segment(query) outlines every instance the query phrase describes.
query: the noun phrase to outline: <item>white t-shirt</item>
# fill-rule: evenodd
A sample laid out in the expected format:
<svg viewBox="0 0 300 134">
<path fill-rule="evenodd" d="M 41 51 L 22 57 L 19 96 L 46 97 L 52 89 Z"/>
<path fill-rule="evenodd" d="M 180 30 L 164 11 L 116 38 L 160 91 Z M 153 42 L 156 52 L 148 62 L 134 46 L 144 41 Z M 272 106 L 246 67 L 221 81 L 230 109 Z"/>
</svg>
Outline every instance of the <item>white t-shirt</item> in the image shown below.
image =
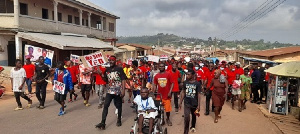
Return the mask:
<svg viewBox="0 0 300 134">
<path fill-rule="evenodd" d="M 23 86 L 22 90 L 19 90 L 19 88 L 22 84 L 25 77 L 26 79 L 26 73 L 24 69 L 22 68 L 16 71 L 14 68 L 12 68 L 10 73 L 10 77 L 13 78 L 13 92 L 25 92 L 25 84 L 23 84 Z"/>
<path fill-rule="evenodd" d="M 157 109 L 155 105 L 154 100 L 153 101 L 152 97 L 148 97 L 148 99 L 144 100 L 142 100 L 140 95 L 137 95 L 134 100 L 134 101 L 138 106 L 138 111 L 141 110 L 156 109 Z M 148 104 L 147 102 L 148 100 Z"/>
</svg>

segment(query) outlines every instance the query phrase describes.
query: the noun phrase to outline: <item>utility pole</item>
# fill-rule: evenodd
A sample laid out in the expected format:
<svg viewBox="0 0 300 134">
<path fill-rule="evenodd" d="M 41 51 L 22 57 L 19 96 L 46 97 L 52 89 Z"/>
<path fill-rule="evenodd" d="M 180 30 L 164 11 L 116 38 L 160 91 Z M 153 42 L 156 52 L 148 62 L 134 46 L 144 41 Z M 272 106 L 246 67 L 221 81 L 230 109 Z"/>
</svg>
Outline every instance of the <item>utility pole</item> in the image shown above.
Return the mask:
<svg viewBox="0 0 300 134">
<path fill-rule="evenodd" d="M 216 57 L 216 53 L 217 41 L 216 36 L 214 39 L 214 57 Z"/>
</svg>

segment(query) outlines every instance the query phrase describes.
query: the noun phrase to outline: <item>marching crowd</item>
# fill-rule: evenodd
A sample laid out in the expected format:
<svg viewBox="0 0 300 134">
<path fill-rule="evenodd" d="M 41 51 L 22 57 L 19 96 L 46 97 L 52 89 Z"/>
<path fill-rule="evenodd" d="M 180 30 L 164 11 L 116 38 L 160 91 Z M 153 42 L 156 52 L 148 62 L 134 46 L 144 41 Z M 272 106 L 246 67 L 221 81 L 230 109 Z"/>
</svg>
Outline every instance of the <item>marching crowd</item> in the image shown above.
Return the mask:
<svg viewBox="0 0 300 134">
<path fill-rule="evenodd" d="M 183 59 L 176 60 L 173 58 L 167 61 L 160 61 L 159 63 L 141 60 L 134 60 L 129 63 L 122 63 L 114 56 L 110 56 L 108 60 L 110 67 L 98 66 L 92 67 L 88 67 L 81 63 L 74 63 L 67 57 L 65 61 L 56 63 L 57 67 L 53 69 L 45 65 L 44 57 L 41 56 L 36 64 L 32 64 L 30 59 L 26 59 L 24 67 L 21 60 L 16 60 L 16 66 L 12 68 L 10 76 L 12 88 L 18 107 L 14 110 L 23 110 L 20 98 L 21 97 L 28 101 L 27 107 L 30 108 L 32 104 L 31 96 L 34 92 L 32 90 L 32 82 L 36 82 L 36 87 L 35 94 L 39 102 L 37 108 L 41 109 L 45 109 L 46 89 L 49 82 L 53 84 L 57 81 L 64 84 L 64 92 L 55 92 L 54 99 L 60 104 L 59 116 L 63 116 L 65 113 L 67 95 L 69 94 L 68 103 L 77 99 L 79 91 L 75 91 L 75 87 L 79 88 L 84 101 L 84 105 L 88 107 L 92 105 L 89 103 L 90 93 L 94 91 L 99 97 L 98 109 L 103 109 L 101 122 L 95 126 L 104 131 L 106 124 L 106 120 L 108 113 L 108 109 L 113 99 L 118 115 L 116 126 L 121 126 L 122 108 L 122 104 L 126 102 L 132 104 L 132 108 L 137 107 L 139 120 L 139 128 L 142 127 L 143 117 L 150 117 L 150 126 L 149 133 L 152 133 L 153 120 L 157 114 L 157 108 L 154 103 L 155 98 L 149 97 L 151 93 L 159 93 L 161 98 L 166 116 L 166 120 L 162 123 L 172 127 L 172 122 L 170 117 L 173 105 L 177 114 L 181 108 L 184 112 L 184 133 L 192 132 L 196 132 L 196 118 L 200 116 L 200 99 L 204 94 L 206 102 L 204 114 L 208 116 L 211 110 L 215 115 L 214 123 L 218 123 L 221 118 L 222 107 L 226 101 L 231 102 L 233 111 L 237 100 L 237 110 L 241 112 L 246 109 L 246 101 L 259 104 L 264 103 L 263 98 L 267 97 L 267 83 L 269 76 L 263 70 L 270 67 L 269 63 L 259 68 L 257 63 L 243 68 L 239 62 L 214 61 L 208 61 L 200 58 L 187 61 Z M 128 94 L 128 100 L 123 99 L 126 91 Z M 28 94 L 25 94 L 25 83 L 28 88 Z M 191 127 L 189 127 L 190 119 L 190 115 L 192 116 L 191 123 Z M 142 133 L 140 128 L 138 133 Z"/>
</svg>

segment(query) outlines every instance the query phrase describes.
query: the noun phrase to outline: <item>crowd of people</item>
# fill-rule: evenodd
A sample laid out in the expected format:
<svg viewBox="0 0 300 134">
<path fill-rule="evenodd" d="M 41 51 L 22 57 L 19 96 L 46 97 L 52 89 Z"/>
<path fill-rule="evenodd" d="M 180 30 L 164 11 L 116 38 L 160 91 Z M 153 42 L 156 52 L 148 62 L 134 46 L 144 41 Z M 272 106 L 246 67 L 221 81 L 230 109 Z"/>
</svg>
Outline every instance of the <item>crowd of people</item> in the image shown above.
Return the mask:
<svg viewBox="0 0 300 134">
<path fill-rule="evenodd" d="M 166 119 L 162 123 L 172 127 L 171 114 L 173 105 L 177 114 L 181 108 L 184 112 L 184 133 L 196 132 L 196 119 L 200 114 L 200 100 L 203 95 L 205 96 L 205 109 L 204 114 L 209 115 L 210 111 L 215 113 L 214 123 L 218 123 L 221 118 L 221 113 L 223 105 L 227 101 L 232 103 L 232 108 L 234 111 L 236 100 L 239 113 L 246 109 L 246 101 L 259 104 L 264 103 L 263 98 L 266 98 L 267 92 L 267 82 L 269 78 L 268 74 L 264 73 L 264 69 L 269 68 L 269 64 L 259 68 L 257 63 L 243 68 L 239 62 L 213 61 L 209 61 L 202 59 L 192 59 L 189 61 L 182 59 L 176 60 L 173 58 L 167 61 L 154 62 L 141 60 L 134 60 L 129 63 L 120 63 L 115 56 L 110 56 L 108 60 L 110 67 L 105 67 L 100 65 L 93 67 L 88 67 L 81 63 L 74 63 L 68 58 L 61 62 L 56 63 L 57 67 L 53 69 L 44 64 L 45 60 L 41 55 L 36 65 L 31 63 L 30 58 L 26 59 L 24 67 L 21 60 L 16 60 L 16 66 L 12 69 L 10 73 L 12 89 L 18 105 L 15 110 L 23 110 L 20 98 L 21 97 L 28 101 L 27 107 L 30 108 L 32 104 L 31 95 L 34 93 L 32 89 L 32 82 L 36 82 L 36 88 L 35 93 L 39 103 L 37 108 L 41 109 L 45 109 L 46 92 L 47 84 L 52 83 L 54 87 L 56 82 L 64 83 L 64 92 L 55 92 L 54 99 L 60 104 L 59 116 L 63 116 L 65 113 L 67 94 L 70 96 L 68 102 L 76 100 L 78 96 L 74 89 L 77 87 L 80 91 L 86 107 L 92 106 L 89 101 L 91 92 L 95 91 L 99 98 L 98 108 L 103 109 L 101 122 L 95 126 L 103 131 L 106 126 L 106 120 L 108 113 L 108 109 L 113 99 L 117 112 L 117 126 L 122 126 L 122 105 L 124 101 L 125 92 L 129 93 L 127 102 L 130 103 L 132 108 L 137 108 L 139 120 L 139 127 L 141 127 L 144 117 L 150 118 L 150 126 L 149 133 L 152 133 L 153 120 L 157 114 L 157 108 L 154 103 L 155 98 L 149 97 L 149 93 L 157 93 L 161 94 L 161 98 L 164 109 Z M 29 94 L 25 94 L 25 84 L 27 84 Z M 190 119 L 190 115 L 192 116 L 191 123 L 191 127 L 189 127 Z M 53 74 L 53 79 L 49 79 Z M 138 133 L 142 133 L 140 128 Z"/>
</svg>

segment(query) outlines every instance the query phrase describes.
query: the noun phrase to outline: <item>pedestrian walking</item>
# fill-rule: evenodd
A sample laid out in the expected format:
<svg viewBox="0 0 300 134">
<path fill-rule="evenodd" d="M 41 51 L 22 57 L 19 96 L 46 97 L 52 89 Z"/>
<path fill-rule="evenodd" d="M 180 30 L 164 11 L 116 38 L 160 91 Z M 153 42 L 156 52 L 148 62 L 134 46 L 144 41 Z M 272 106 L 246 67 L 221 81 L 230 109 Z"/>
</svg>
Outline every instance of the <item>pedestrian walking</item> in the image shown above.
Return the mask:
<svg viewBox="0 0 300 134">
<path fill-rule="evenodd" d="M 92 88 L 92 68 L 88 67 L 86 67 L 82 64 L 79 66 L 80 74 L 81 90 L 82 96 L 84 100 L 84 105 L 87 107 L 91 105 L 89 102 L 90 92 Z"/>
<path fill-rule="evenodd" d="M 252 79 L 249 75 L 249 69 L 247 68 L 245 69 L 244 70 L 244 74 L 240 76 L 241 82 L 242 80 L 241 92 L 241 96 L 240 98 L 241 102 L 241 106 L 242 110 L 245 110 L 246 109 L 246 105 L 245 105 L 248 100 L 250 100 L 251 89 Z"/>
<path fill-rule="evenodd" d="M 195 71 L 190 69 L 189 69 L 186 75 L 187 80 L 183 83 L 183 90 L 181 91 L 180 100 L 180 110 L 182 105 L 183 99 L 184 101 L 184 134 L 188 134 L 190 129 L 191 132 L 196 132 L 195 125 L 196 127 L 196 114 L 201 115 L 199 114 L 200 110 L 201 88 L 201 82 L 199 82 L 194 79 Z M 190 127 L 189 129 L 190 117 L 190 115 L 192 115 L 191 129 Z"/>
<path fill-rule="evenodd" d="M 38 104 L 37 108 L 42 109 L 46 108 L 45 107 L 46 93 L 47 84 L 46 79 L 48 78 L 49 74 L 49 68 L 48 66 L 44 64 L 44 57 L 42 56 L 40 56 L 38 60 L 38 64 L 35 68 L 35 74 L 34 79 L 36 82 L 36 96 L 39 101 L 39 106 Z"/>
<path fill-rule="evenodd" d="M 28 108 L 30 108 L 32 103 L 32 101 L 29 97 L 24 94 L 25 90 L 25 86 L 26 72 L 22 67 L 22 61 L 18 59 L 16 61 L 16 65 L 13 69 L 12 67 L 10 74 L 11 82 L 12 89 L 14 93 L 15 99 L 16 97 L 16 101 L 19 107 L 15 108 L 15 111 L 19 110 L 23 110 L 22 104 L 20 100 L 20 96 L 21 97 L 28 101 L 27 109 Z"/>
<path fill-rule="evenodd" d="M 118 127 L 122 125 L 121 119 L 122 115 L 122 98 L 124 97 L 125 93 L 125 84 L 126 76 L 122 68 L 116 65 L 116 57 L 111 55 L 109 59 L 110 67 L 106 69 L 106 73 L 108 80 L 108 88 L 105 99 L 104 106 L 102 114 L 102 119 L 100 123 L 96 125 L 96 128 L 98 128 L 102 130 L 105 130 L 106 122 L 106 118 L 108 113 L 108 109 L 112 100 L 114 100 L 114 103 L 116 107 L 118 110 L 118 115 L 117 124 L 116 124 Z"/>
<path fill-rule="evenodd" d="M 206 108 L 205 115 L 209 115 L 210 107 L 209 109 L 210 105 L 210 99 L 211 101 L 213 87 L 210 87 L 211 83 L 214 78 L 214 72 L 215 72 L 213 63 L 209 63 L 208 67 L 209 69 L 206 73 L 206 79 L 204 83 L 205 83 L 206 89 L 205 87 L 206 103 Z M 212 111 L 214 111 L 214 107 L 212 103 Z"/>
<path fill-rule="evenodd" d="M 232 87 L 232 93 L 233 97 L 232 98 L 232 103 L 231 101 L 232 105 L 232 109 L 234 110 L 234 104 L 235 100 L 238 100 L 238 111 L 242 112 L 240 111 L 242 110 L 241 107 L 241 102 L 239 98 L 240 98 L 241 93 L 241 89 L 240 89 L 242 85 L 242 81 L 240 79 L 240 75 L 238 74 L 236 74 L 236 78 L 233 82 Z"/>
<path fill-rule="evenodd" d="M 214 122 L 217 123 L 218 123 L 218 119 L 221 119 L 221 115 L 220 114 L 222 110 L 222 107 L 224 104 L 228 89 L 228 84 L 226 79 L 222 80 L 222 78 L 220 78 L 221 72 L 221 70 L 217 69 L 219 70 L 215 70 L 214 75 L 214 79 L 213 79 L 209 88 L 213 87 L 212 94 L 212 98 L 214 107 L 215 117 Z"/>
<path fill-rule="evenodd" d="M 99 109 L 103 107 L 104 101 L 104 91 L 106 83 L 106 79 L 105 74 L 106 68 L 99 65 L 95 67 L 94 67 L 93 71 L 93 75 L 94 75 L 96 79 L 95 80 L 95 89 L 97 96 L 98 94 L 99 99 L 99 103 L 98 107 Z"/>
<path fill-rule="evenodd" d="M 35 66 L 31 63 L 30 58 L 27 58 L 26 61 L 25 65 L 23 67 L 26 72 L 26 82 L 28 89 L 28 93 L 29 95 L 32 94 L 32 81 L 34 74 L 35 70 Z"/>
<path fill-rule="evenodd" d="M 154 80 L 154 89 L 155 93 L 156 91 L 162 95 L 162 100 L 164 107 L 164 109 L 166 113 L 166 121 L 168 126 L 172 126 L 172 123 L 170 119 L 170 114 L 172 110 L 171 101 L 172 91 L 174 84 L 174 82 L 171 77 L 173 77 L 169 73 L 165 71 L 165 63 L 161 63 L 159 64 L 159 68 L 160 72 L 159 73 L 155 75 Z M 163 120 L 163 125 L 164 123 L 164 118 Z"/>
<path fill-rule="evenodd" d="M 172 80 L 174 84 L 173 88 L 172 89 L 172 94 L 174 98 L 175 112 L 178 113 L 178 107 L 179 109 L 178 103 L 179 87 L 178 78 L 182 77 L 180 76 L 180 72 L 177 70 L 177 66 L 176 62 L 173 62 L 172 67 L 172 68 L 169 72 L 171 75 Z"/>
<path fill-rule="evenodd" d="M 77 84 L 78 81 L 77 76 L 77 75 L 79 72 L 76 66 L 74 66 L 74 62 L 70 60 L 68 60 L 67 62 L 66 60 L 65 66 L 66 68 L 69 72 L 71 76 L 72 80 L 73 87 Z M 73 98 L 72 98 L 74 94 L 74 100 L 76 100 L 78 96 L 75 92 L 75 88 L 74 88 L 73 89 L 73 92 L 70 92 L 70 97 L 68 102 L 73 102 Z"/>
<path fill-rule="evenodd" d="M 55 92 L 54 100 L 56 100 L 61 106 L 60 110 L 58 114 L 58 116 L 61 116 L 65 114 L 65 110 L 66 106 L 65 103 L 66 97 L 68 93 L 68 92 L 72 92 L 74 91 L 73 88 L 74 88 L 71 75 L 69 71 L 68 70 L 64 68 L 64 63 L 62 62 L 58 62 L 57 65 L 57 67 L 54 74 L 54 77 L 53 81 L 57 81 L 64 84 L 64 92 Z"/>
</svg>

